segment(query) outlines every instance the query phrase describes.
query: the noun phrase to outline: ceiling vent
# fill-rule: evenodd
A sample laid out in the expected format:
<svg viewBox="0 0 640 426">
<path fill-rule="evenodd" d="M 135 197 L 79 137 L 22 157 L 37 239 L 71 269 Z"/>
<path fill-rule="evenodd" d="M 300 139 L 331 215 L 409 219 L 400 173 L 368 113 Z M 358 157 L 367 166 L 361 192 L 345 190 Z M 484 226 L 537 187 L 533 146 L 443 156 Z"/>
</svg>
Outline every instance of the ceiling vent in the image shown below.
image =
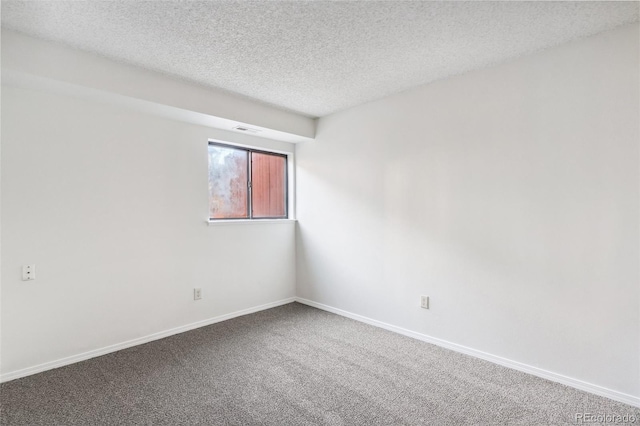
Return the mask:
<svg viewBox="0 0 640 426">
<path fill-rule="evenodd" d="M 235 130 L 241 131 L 243 132 L 257 134 L 255 133 L 259 133 L 262 131 L 259 129 L 251 128 L 247 126 L 242 125 L 238 125 L 232 128 Z"/>
</svg>

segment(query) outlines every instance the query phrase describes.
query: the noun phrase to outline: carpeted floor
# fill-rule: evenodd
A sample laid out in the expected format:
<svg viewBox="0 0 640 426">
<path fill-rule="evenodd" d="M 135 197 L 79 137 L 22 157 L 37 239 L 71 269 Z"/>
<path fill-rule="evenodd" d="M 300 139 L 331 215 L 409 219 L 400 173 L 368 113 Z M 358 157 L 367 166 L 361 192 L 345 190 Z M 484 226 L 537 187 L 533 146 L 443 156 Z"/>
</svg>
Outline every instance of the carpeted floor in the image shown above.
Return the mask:
<svg viewBox="0 0 640 426">
<path fill-rule="evenodd" d="M 2 384 L 0 388 L 1 425 L 317 425 L 543 425 L 576 424 L 575 413 L 604 413 L 636 416 L 640 425 L 640 409 L 599 397 L 306 306 L 295 303 L 209 326 L 65 367 Z"/>
</svg>

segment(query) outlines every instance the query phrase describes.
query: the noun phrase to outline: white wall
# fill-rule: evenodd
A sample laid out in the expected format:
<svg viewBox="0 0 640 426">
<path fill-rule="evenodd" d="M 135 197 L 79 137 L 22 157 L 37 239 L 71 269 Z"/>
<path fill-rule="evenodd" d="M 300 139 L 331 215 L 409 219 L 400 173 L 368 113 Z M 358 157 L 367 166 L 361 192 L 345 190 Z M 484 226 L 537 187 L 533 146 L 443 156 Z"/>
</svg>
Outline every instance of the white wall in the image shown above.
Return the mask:
<svg viewBox="0 0 640 426">
<path fill-rule="evenodd" d="M 292 297 L 295 290 L 295 229 L 293 224 L 271 224 L 207 226 L 207 139 L 214 138 L 292 152 L 293 145 L 168 120 L 116 107 L 49 93 L 2 86 L 2 346 L 2 374 L 9 373 L 221 315 Z M 36 264 L 38 278 L 32 282 L 21 282 L 22 264 Z M 202 287 L 204 300 L 193 302 L 193 287 Z"/>
<path fill-rule="evenodd" d="M 296 145 L 298 199 L 297 296 L 630 395 L 640 397 L 639 152 L 638 25 L 634 25 L 561 46 L 505 64 L 444 80 L 320 119 L 315 142 Z M 431 296 L 431 310 L 419 309 L 420 294 Z"/>
</svg>

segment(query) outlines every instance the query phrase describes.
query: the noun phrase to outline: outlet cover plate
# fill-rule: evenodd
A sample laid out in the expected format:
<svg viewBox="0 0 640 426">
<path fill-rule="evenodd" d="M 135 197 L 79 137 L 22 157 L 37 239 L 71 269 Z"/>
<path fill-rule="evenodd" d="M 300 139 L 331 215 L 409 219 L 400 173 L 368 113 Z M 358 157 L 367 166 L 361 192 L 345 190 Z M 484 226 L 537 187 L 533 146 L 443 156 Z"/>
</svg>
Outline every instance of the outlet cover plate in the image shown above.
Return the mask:
<svg viewBox="0 0 640 426">
<path fill-rule="evenodd" d="M 421 296 L 421 308 L 425 309 L 429 309 L 429 296 L 423 296 L 425 295 Z"/>
</svg>

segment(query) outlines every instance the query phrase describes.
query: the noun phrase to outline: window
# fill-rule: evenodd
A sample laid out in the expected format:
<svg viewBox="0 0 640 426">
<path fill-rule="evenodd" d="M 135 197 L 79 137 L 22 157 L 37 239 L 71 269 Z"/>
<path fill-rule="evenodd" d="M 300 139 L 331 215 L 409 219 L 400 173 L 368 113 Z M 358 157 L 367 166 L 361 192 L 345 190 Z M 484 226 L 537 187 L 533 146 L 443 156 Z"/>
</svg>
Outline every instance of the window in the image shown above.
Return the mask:
<svg viewBox="0 0 640 426">
<path fill-rule="evenodd" d="M 287 200 L 287 155 L 238 147 L 210 142 L 208 147 L 209 169 L 209 220 L 228 219 L 283 219 L 288 218 Z"/>
</svg>

